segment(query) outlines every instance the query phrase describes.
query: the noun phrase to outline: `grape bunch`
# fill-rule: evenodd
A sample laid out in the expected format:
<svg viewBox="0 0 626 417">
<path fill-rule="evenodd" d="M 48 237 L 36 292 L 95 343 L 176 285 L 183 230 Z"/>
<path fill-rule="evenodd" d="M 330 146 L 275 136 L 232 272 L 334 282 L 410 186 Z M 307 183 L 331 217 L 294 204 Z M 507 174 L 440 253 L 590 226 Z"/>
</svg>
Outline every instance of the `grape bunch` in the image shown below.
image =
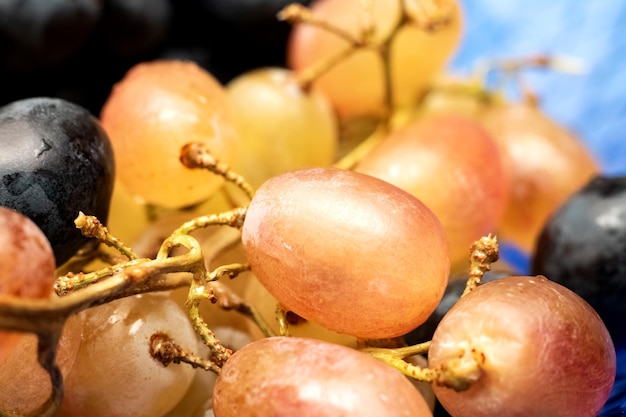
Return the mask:
<svg viewBox="0 0 626 417">
<path fill-rule="evenodd" d="M 15 53 L 10 70 L 26 76 L 85 55 L 78 45 L 97 45 L 126 70 L 86 93 L 105 98 L 89 105 L 57 94 L 10 101 L 0 111 L 0 243 L 0 376 L 14 382 L 0 388 L 0 415 L 145 417 L 316 416 L 598 416 L 619 386 L 620 313 L 622 260 L 612 240 L 621 229 L 591 234 L 593 224 L 617 222 L 622 185 L 600 178 L 581 188 L 602 169 L 577 137 L 544 114 L 537 97 L 518 80 L 527 67 L 554 67 L 549 56 L 492 63 L 494 71 L 513 72 L 512 83 L 523 92 L 521 101 L 490 87 L 485 80 L 452 78 L 445 69 L 462 37 L 465 15 L 457 0 L 315 0 L 311 2 L 258 1 L 132 2 L 110 1 L 63 3 L 76 46 L 50 47 L 49 56 L 38 51 L 45 37 L 35 38 L 29 49 L 18 44 L 28 37 L 21 31 L 10 42 Z M 250 59 L 242 67 L 243 48 L 232 61 L 237 74 L 220 71 L 213 60 L 224 60 L 223 45 L 200 45 L 197 36 L 234 27 L 239 41 L 265 51 L 278 42 L 282 58 L 266 65 Z M 532 275 L 498 259 L 500 241 L 535 255 Z M 49 4 L 28 18 L 35 28 L 54 27 L 58 19 Z M 562 262 L 574 249 L 569 229 L 583 227 L 580 212 L 591 213 L 574 262 Z M 209 14 L 215 29 L 198 29 Z M 78 36 L 81 29 L 96 36 L 88 41 Z M 267 15 L 281 29 L 271 33 Z M 174 31 L 187 21 L 189 34 Z M 589 256 L 597 251 L 612 258 Z"/>
</svg>

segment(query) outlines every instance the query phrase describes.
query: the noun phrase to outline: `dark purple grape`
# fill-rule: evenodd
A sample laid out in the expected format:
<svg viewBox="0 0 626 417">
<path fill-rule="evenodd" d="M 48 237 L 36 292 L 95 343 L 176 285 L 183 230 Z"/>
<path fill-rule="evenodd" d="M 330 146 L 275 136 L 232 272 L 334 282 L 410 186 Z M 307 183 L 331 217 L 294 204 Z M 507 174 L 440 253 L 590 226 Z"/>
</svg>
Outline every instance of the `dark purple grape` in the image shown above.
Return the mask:
<svg viewBox="0 0 626 417">
<path fill-rule="evenodd" d="M 610 332 L 615 344 L 623 346 L 626 341 L 626 327 L 623 322 L 626 312 L 626 177 L 615 177 L 597 176 L 584 187 L 571 197 L 553 214 L 544 227 L 536 245 L 531 269 L 533 274 L 541 274 L 579 294 L 599 313 Z"/>
<path fill-rule="evenodd" d="M 84 108 L 64 100 L 44 97 L 39 97 L 13 102 L 0 108 L 0 205 L 14 209 L 32 219 L 44 233 L 52 245 L 57 265 L 61 265 L 88 242 L 74 225 L 74 220 L 81 211 L 98 217 L 102 222 L 106 222 L 113 188 L 115 167 L 112 148 L 108 138 L 98 121 Z"/>
</svg>

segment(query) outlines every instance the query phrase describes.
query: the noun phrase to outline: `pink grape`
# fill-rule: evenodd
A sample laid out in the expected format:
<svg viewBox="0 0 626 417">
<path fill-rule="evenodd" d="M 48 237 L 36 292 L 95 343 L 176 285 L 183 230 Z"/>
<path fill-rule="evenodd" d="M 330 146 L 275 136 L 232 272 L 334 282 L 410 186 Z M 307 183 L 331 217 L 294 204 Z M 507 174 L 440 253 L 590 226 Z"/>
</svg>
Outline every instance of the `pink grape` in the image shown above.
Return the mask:
<svg viewBox="0 0 626 417">
<path fill-rule="evenodd" d="M 313 168 L 299 170 L 273 177 L 261 186 L 249 206 L 242 230 L 243 247 L 254 274 L 284 308 L 334 331 L 364 338 L 399 337 L 424 322 L 436 307 L 446 287 L 450 267 L 448 245 L 442 225 L 430 209 L 410 194 L 386 182 L 367 175 L 335 168 Z"/>
<path fill-rule="evenodd" d="M 433 415 L 419 391 L 401 373 L 382 362 L 368 355 L 347 347 L 313 339 L 294 337 L 271 337 L 252 342 L 234 354 L 226 363 L 217 379 L 213 395 L 213 409 L 216 417 L 266 416 L 333 417 L 428 417 Z"/>
<path fill-rule="evenodd" d="M 458 301 L 444 317 L 435 331 L 428 357 L 430 367 L 441 366 L 473 349 L 485 358 L 480 376 L 467 390 L 458 392 L 450 388 L 434 385 L 435 394 L 444 407 L 455 417 L 519 416 L 582 417 L 595 417 L 607 399 L 615 378 L 616 360 L 614 347 L 606 327 L 595 311 L 580 297 L 566 288 L 541 276 L 504 278 L 486 283 Z"/>
</svg>

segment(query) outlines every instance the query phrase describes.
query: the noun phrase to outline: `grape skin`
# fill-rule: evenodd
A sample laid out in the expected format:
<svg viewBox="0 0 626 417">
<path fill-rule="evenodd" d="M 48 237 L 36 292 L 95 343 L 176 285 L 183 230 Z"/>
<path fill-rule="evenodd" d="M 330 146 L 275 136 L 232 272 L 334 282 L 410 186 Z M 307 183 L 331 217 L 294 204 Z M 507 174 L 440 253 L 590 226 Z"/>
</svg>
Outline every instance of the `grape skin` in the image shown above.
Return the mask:
<svg viewBox="0 0 626 417">
<path fill-rule="evenodd" d="M 418 198 L 432 210 L 444 226 L 449 243 L 451 261 L 455 270 L 466 267 L 469 249 L 474 241 L 495 231 L 506 208 L 509 196 L 508 176 L 497 144 L 487 131 L 477 123 L 462 116 L 450 115 L 424 117 L 391 132 L 384 141 L 361 160 L 354 169 L 359 172 L 374 176 L 398 186 Z"/>
<path fill-rule="evenodd" d="M 182 346 L 193 349 L 197 343 L 197 338 L 184 312 L 165 293 L 152 293 L 120 299 L 79 313 L 84 322 L 84 330 L 82 342 L 74 367 L 66 379 L 65 395 L 61 408 L 64 416 L 71 417 L 97 416 L 116 417 L 157 417 L 165 414 L 183 398 L 193 379 L 194 371 L 191 367 L 174 365 L 165 367 L 150 356 L 149 345 L 150 336 L 156 332 L 166 332 Z"/>
<path fill-rule="evenodd" d="M 284 308 L 334 331 L 364 338 L 380 338 L 400 336 L 425 321 L 435 308 L 444 292 L 450 268 L 445 232 L 434 214 L 415 197 L 388 183 L 367 175 L 335 168 L 314 168 L 299 170 L 277 176 L 264 183 L 257 192 L 248 209 L 242 231 L 242 241 L 245 253 L 255 275 Z"/>
<path fill-rule="evenodd" d="M 193 63 L 173 60 L 160 60 L 137 64 L 129 70 L 122 80 L 115 85 L 101 112 L 102 125 L 108 133 L 114 148 L 116 163 L 120 167 L 119 180 L 132 195 L 147 203 L 168 208 L 179 208 L 199 203 L 214 194 L 224 182 L 220 176 L 210 176 L 205 172 L 188 169 L 179 162 L 180 150 L 186 143 L 201 142 L 211 150 L 212 155 L 224 163 L 230 164 L 238 148 L 238 135 L 233 124 L 230 106 L 225 90 L 212 75 Z"/>
<path fill-rule="evenodd" d="M 0 252 L 0 294 L 6 294 L 26 298 L 48 298 L 51 294 L 55 277 L 55 261 L 51 245 L 43 233 L 28 217 L 0 205 L 0 244 L 2 248 Z M 21 334 L 9 332 L 0 332 L 0 363 L 10 355 L 22 338 Z"/>
<path fill-rule="evenodd" d="M 415 25 L 407 25 L 397 32 L 390 46 L 392 87 L 396 106 L 406 106 L 415 102 L 442 69 L 458 44 L 461 34 L 462 16 L 456 1 L 443 0 L 434 2 L 452 15 L 450 24 L 433 33 L 429 33 Z M 380 115 L 384 108 L 384 89 L 383 62 L 375 52 L 369 49 L 363 49 L 355 52 L 315 80 L 314 86 L 330 99 L 341 120 L 362 116 Z M 303 71 L 336 54 L 348 46 L 348 42 L 334 34 L 313 25 L 301 24 L 294 27 L 288 42 L 287 59 L 289 67 L 297 71 Z M 356 36 L 362 28 L 360 20 L 363 2 L 359 0 L 318 0 L 311 3 L 311 10 L 317 17 L 328 21 Z M 399 17 L 399 4 L 396 0 L 373 1 L 373 21 L 376 31 L 374 36 L 378 39 L 388 34 Z"/>
<path fill-rule="evenodd" d="M 215 417 L 266 416 L 341 417 L 426 417 L 432 415 L 425 401 L 417 389 L 400 373 L 377 359 L 347 347 L 312 339 L 293 337 L 271 337 L 252 342 L 234 354 L 224 366 L 215 386 L 213 401 Z"/>
<path fill-rule="evenodd" d="M 481 375 L 468 390 L 459 392 L 439 385 L 434 386 L 436 397 L 453 417 L 521 416 L 554 417 L 568 416 L 595 417 L 608 397 L 615 378 L 616 366 L 615 350 L 608 331 L 595 311 L 580 297 L 568 289 L 541 276 L 531 277 L 512 277 L 495 280 L 483 285 L 459 300 L 442 320 L 435 332 L 429 352 L 429 366 L 437 367 L 459 356 L 460 352 L 475 349 L 485 357 Z"/>
<path fill-rule="evenodd" d="M 274 175 L 300 168 L 331 165 L 336 155 L 338 139 L 337 121 L 330 105 L 325 97 L 318 92 L 307 92 L 300 87 L 294 73 L 286 69 L 271 67 L 247 72 L 234 79 L 225 87 L 233 107 L 235 123 L 240 136 L 242 152 L 239 152 L 232 165 L 233 170 L 240 174 L 255 188 Z"/>
<path fill-rule="evenodd" d="M 577 137 L 544 115 L 538 107 L 521 103 L 510 103 L 489 107 L 482 115 L 480 121 L 492 135 L 500 147 L 510 181 L 509 201 L 498 228 L 498 234 L 501 239 L 510 241 L 526 252 L 532 251 L 543 226 L 551 214 L 572 194 L 582 187 L 599 171 L 599 167 L 589 152 Z"/>
<path fill-rule="evenodd" d="M 13 209 L 29 217 L 42 229 L 52 246 L 58 267 L 64 263 L 90 241 L 73 224 L 80 211 L 97 216 L 102 223 L 106 224 L 115 175 L 114 154 L 109 139 L 98 121 L 86 109 L 65 100 L 46 97 L 33 97 L 10 103 L 0 108 L 0 204 Z"/>
</svg>

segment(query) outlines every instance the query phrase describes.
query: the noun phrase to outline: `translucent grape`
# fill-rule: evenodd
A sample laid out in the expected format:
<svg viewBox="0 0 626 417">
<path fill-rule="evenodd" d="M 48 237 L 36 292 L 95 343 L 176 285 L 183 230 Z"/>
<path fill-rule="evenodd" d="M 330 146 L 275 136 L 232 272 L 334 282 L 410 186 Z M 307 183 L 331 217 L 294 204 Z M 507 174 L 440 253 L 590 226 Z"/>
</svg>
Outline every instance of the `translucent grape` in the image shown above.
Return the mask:
<svg viewBox="0 0 626 417">
<path fill-rule="evenodd" d="M 238 173 L 242 174 L 255 189 L 272 176 L 298 168 L 329 165 L 335 160 L 338 138 L 336 117 L 326 98 L 318 92 L 307 92 L 300 87 L 294 73 L 283 68 L 264 68 L 243 73 L 227 85 L 227 91 L 233 105 L 236 126 L 240 135 L 242 152 L 239 152 L 231 167 Z"/>
<path fill-rule="evenodd" d="M 149 339 L 156 332 L 165 332 L 182 346 L 192 350 L 196 345 L 197 339 L 183 311 L 165 294 L 155 293 L 125 298 L 81 312 L 85 324 L 82 343 L 75 364 L 66 381 L 66 389 L 62 410 L 66 416 L 157 417 L 165 414 L 179 402 L 189 387 L 194 376 L 194 370 L 188 366 L 171 365 L 166 367 L 152 358 L 149 352 Z"/>
<path fill-rule="evenodd" d="M 173 61 L 153 61 L 139 64 L 130 69 L 123 79 L 115 85 L 103 108 L 101 115 L 102 123 L 112 142 L 119 171 L 119 179 L 130 193 L 151 204 L 176 208 L 197 203 L 211 196 L 223 183 L 222 178 L 186 168 L 179 161 L 180 150 L 185 143 L 197 141 L 204 143 L 215 157 L 226 163 L 230 163 L 235 155 L 237 146 L 237 134 L 232 122 L 230 108 L 225 91 L 212 75 L 191 62 Z"/>
<path fill-rule="evenodd" d="M 404 106 L 414 103 L 443 68 L 459 42 L 461 31 L 462 17 L 456 1 L 442 0 L 434 2 L 445 13 L 449 13 L 450 23 L 431 34 L 415 25 L 406 25 L 397 32 L 390 47 L 391 75 L 395 105 Z M 373 49 L 361 49 L 350 55 L 317 79 L 314 85 L 329 98 L 340 117 L 345 118 L 366 115 L 380 115 L 384 108 L 384 89 L 383 62 Z M 349 46 L 348 42 L 335 34 L 313 25 L 303 24 L 295 26 L 289 40 L 287 57 L 290 67 L 298 71 L 308 69 Z M 359 0 L 317 0 L 312 3 L 311 8 L 315 16 L 332 23 L 356 37 L 362 28 L 363 2 Z M 387 35 L 399 18 L 400 2 L 393 0 L 373 1 L 372 22 L 375 28 L 374 39 L 378 40 Z"/>
<path fill-rule="evenodd" d="M 241 349 L 228 360 L 216 382 L 213 403 L 215 417 L 234 417 L 258 415 L 270 416 L 287 415 L 306 417 L 394 417 L 399 416 L 426 417 L 432 415 L 421 394 L 402 374 L 379 360 L 350 348 L 312 339 L 293 337 L 273 337 L 255 341 Z"/>
<path fill-rule="evenodd" d="M 400 336 L 425 321 L 438 303 L 445 289 L 449 271 L 448 249 L 443 228 L 433 213 L 415 197 L 388 183 L 370 176 L 334 168 L 314 168 L 294 171 L 274 177 L 261 186 L 250 204 L 242 231 L 243 247 L 255 275 L 284 308 L 334 331 L 364 338 L 380 338 Z"/>
</svg>

